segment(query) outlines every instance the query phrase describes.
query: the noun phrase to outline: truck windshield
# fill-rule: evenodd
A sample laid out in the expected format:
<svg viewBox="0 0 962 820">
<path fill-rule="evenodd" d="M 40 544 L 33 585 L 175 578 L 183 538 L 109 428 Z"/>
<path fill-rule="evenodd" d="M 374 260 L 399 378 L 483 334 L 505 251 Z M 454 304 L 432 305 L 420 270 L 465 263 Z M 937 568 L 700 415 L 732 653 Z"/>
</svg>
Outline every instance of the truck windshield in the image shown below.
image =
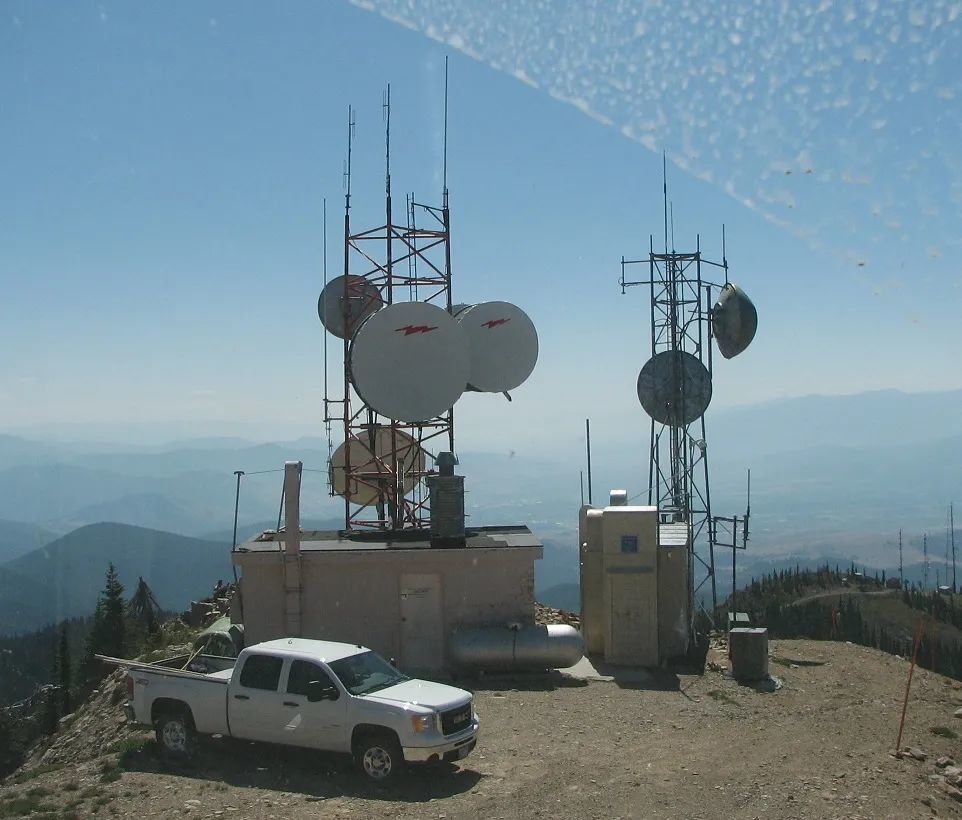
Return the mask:
<svg viewBox="0 0 962 820">
<path fill-rule="evenodd" d="M 349 692 L 354 695 L 361 695 L 386 688 L 409 679 L 372 651 L 363 653 L 332 662 L 328 665 Z"/>
</svg>

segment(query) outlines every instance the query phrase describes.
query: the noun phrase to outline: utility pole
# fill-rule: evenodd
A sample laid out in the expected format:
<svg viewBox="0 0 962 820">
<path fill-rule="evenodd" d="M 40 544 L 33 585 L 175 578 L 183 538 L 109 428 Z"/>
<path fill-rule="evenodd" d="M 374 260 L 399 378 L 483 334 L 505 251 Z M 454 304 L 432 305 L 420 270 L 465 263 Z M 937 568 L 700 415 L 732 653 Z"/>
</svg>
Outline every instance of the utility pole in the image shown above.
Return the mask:
<svg viewBox="0 0 962 820">
<path fill-rule="evenodd" d="M 951 504 L 949 504 L 949 537 L 952 542 L 952 593 L 954 596 L 958 588 L 955 584 L 955 517 L 954 517 Z"/>
<path fill-rule="evenodd" d="M 923 571 L 923 589 L 928 589 L 928 578 L 929 566 L 927 554 L 927 533 L 923 533 L 923 558 L 924 562 Z"/>
<path fill-rule="evenodd" d="M 903 589 L 905 589 L 905 573 L 902 567 L 902 530 L 899 530 L 899 585 Z"/>
</svg>

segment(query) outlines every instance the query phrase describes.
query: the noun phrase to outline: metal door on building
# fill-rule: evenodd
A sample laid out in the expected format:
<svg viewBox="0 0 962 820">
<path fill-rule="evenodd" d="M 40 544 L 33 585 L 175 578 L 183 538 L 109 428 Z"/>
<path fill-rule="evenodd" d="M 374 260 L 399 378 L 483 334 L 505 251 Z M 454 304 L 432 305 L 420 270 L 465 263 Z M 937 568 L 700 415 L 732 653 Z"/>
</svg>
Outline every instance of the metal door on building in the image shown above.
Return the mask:
<svg viewBox="0 0 962 820">
<path fill-rule="evenodd" d="M 400 592 L 401 635 L 401 664 L 404 671 L 432 671 L 442 668 L 444 651 L 441 600 L 441 579 L 439 574 L 416 574 L 410 573 L 401 575 Z"/>
<path fill-rule="evenodd" d="M 610 640 L 606 653 L 606 660 L 616 664 L 646 666 L 656 666 L 658 662 L 658 645 L 655 576 L 650 570 L 645 572 L 617 572 L 609 574 L 611 607 L 609 632 Z"/>
</svg>

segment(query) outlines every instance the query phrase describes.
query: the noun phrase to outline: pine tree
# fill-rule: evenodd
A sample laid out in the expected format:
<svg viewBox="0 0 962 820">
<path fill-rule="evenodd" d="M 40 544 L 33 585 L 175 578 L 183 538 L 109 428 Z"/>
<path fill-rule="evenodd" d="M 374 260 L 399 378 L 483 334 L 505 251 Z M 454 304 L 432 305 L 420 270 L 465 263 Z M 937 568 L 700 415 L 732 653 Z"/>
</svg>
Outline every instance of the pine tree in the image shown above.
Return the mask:
<svg viewBox="0 0 962 820">
<path fill-rule="evenodd" d="M 124 651 L 125 637 L 126 630 L 124 617 L 125 605 L 123 595 L 124 589 L 118 578 L 115 566 L 111 562 L 108 568 L 103 596 L 104 606 L 104 645 L 101 653 L 115 657 L 121 657 Z"/>
<path fill-rule="evenodd" d="M 94 614 L 94 621 L 86 644 L 86 665 L 91 664 L 95 653 L 119 658 L 123 655 L 126 635 L 126 627 L 124 617 L 123 587 L 119 580 L 114 565 L 110 562 L 106 575 L 105 587 L 98 601 Z"/>
<path fill-rule="evenodd" d="M 4 776 L 17 768 L 23 760 L 25 746 L 22 735 L 21 726 L 15 717 L 4 709 L 0 707 L 0 777 Z"/>
</svg>

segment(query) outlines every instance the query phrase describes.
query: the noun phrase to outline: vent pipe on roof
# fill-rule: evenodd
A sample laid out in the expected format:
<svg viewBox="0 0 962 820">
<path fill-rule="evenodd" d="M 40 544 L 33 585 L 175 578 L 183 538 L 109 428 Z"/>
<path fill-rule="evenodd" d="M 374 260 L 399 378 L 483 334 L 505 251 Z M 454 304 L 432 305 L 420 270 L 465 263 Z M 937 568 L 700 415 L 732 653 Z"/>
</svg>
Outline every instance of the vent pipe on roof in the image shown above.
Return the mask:
<svg viewBox="0 0 962 820">
<path fill-rule="evenodd" d="M 299 507 L 302 465 L 301 461 L 287 461 L 284 469 L 285 519 L 285 551 L 292 556 L 300 553 L 300 532 Z"/>
<path fill-rule="evenodd" d="M 464 484 L 464 476 L 454 475 L 454 467 L 458 462 L 456 456 L 449 452 L 438 453 L 437 461 L 438 475 L 427 476 L 430 499 L 430 524 L 431 544 L 435 547 L 463 547 L 465 543 Z"/>
<path fill-rule="evenodd" d="M 285 513 L 285 549 L 283 554 L 284 568 L 285 631 L 288 637 L 301 637 L 302 629 L 301 605 L 302 591 L 300 556 L 300 532 L 299 509 L 302 463 L 298 461 L 285 462 L 284 475 Z"/>
</svg>

